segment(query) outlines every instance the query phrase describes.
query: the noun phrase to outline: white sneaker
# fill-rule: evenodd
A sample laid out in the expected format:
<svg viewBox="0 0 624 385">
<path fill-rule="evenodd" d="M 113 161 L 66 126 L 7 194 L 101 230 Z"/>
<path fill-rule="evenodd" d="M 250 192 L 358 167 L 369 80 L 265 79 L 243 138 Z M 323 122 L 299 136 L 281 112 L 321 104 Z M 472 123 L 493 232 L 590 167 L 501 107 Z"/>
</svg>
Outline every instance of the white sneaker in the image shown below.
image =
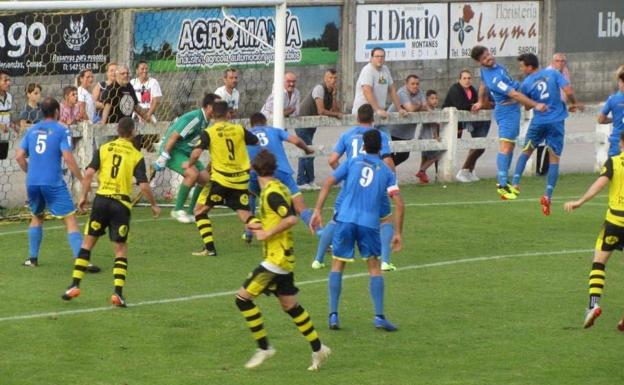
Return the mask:
<svg viewBox="0 0 624 385">
<path fill-rule="evenodd" d="M 384 271 L 394 271 L 396 270 L 396 266 L 394 264 L 390 263 L 382 262 L 381 266 L 381 270 Z"/>
<path fill-rule="evenodd" d="M 309 183 L 308 185 L 311 191 L 317 191 L 321 189 L 321 188 L 322 187 L 317 184 L 313 182 Z"/>
<path fill-rule="evenodd" d="M 470 175 L 471 181 L 475 182 L 480 181 L 480 179 L 476 174 L 474 170 L 470 173 Z"/>
<path fill-rule="evenodd" d="M 312 269 L 318 270 L 324 268 L 325 266 L 325 264 L 320 262 L 316 260 L 315 259 L 311 265 Z"/>
<path fill-rule="evenodd" d="M 299 190 L 302 191 L 310 191 L 311 189 L 310 185 L 308 184 L 300 184 L 302 185 L 298 185 Z"/>
<path fill-rule="evenodd" d="M 597 303 L 593 308 L 589 309 L 586 310 L 585 315 L 584 322 L 583 324 L 584 328 L 590 328 L 594 323 L 596 319 L 600 316 L 602 312 L 600 307 Z"/>
<path fill-rule="evenodd" d="M 326 361 L 331 353 L 331 349 L 325 345 L 321 345 L 321 349 L 319 351 L 315 352 L 312 353 L 312 363 L 310 367 L 308 367 L 309 372 L 310 371 L 314 371 L 319 370 L 321 365 Z"/>
<path fill-rule="evenodd" d="M 467 169 L 462 169 L 457 173 L 456 178 L 456 180 L 463 183 L 468 183 L 472 181 L 472 179 L 470 171 Z"/>
<path fill-rule="evenodd" d="M 177 220 L 178 222 L 183 223 L 193 223 L 195 219 L 184 210 L 172 210 L 171 213 L 171 217 Z"/>
<path fill-rule="evenodd" d="M 255 368 L 262 364 L 266 360 L 272 357 L 276 352 L 276 350 L 270 346 L 266 350 L 258 348 L 257 347 L 256 351 L 249 361 L 245 364 L 245 368 L 250 369 Z"/>
</svg>

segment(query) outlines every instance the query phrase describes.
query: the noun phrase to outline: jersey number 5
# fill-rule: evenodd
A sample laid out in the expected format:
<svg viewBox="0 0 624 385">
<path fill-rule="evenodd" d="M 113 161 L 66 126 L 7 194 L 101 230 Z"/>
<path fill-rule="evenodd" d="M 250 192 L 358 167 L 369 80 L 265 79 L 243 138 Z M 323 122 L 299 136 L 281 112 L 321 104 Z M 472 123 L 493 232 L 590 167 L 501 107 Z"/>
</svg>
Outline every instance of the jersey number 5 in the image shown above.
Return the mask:
<svg viewBox="0 0 624 385">
<path fill-rule="evenodd" d="M 120 165 L 123 159 L 122 156 L 114 154 L 112 158 L 113 166 L 111 169 L 111 178 L 115 178 L 119 175 Z"/>
<path fill-rule="evenodd" d="M 368 167 L 364 167 L 361 171 L 361 177 L 359 181 L 359 182 L 362 187 L 366 187 L 370 185 L 372 183 L 374 176 L 374 172 L 372 168 Z"/>
<path fill-rule="evenodd" d="M 38 154 L 42 154 L 45 152 L 46 148 L 46 143 L 47 135 L 45 134 L 39 134 L 36 141 L 35 150 Z"/>
</svg>

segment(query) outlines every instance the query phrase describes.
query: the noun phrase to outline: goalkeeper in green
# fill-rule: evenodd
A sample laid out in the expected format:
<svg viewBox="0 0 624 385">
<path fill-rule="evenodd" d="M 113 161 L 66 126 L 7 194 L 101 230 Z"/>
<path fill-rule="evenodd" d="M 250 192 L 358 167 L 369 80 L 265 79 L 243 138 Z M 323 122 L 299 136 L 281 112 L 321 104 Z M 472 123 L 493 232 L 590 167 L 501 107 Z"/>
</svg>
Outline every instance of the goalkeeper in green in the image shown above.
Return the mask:
<svg viewBox="0 0 624 385">
<path fill-rule="evenodd" d="M 208 126 L 210 117 L 212 113 L 212 107 L 215 102 L 220 101 L 220 97 L 214 94 L 205 94 L 202 101 L 202 107 L 184 114 L 174 121 L 165 134 L 160 149 L 160 154 L 154 164 L 155 171 L 159 171 L 167 168 L 183 176 L 183 180 L 176 198 L 175 206 L 170 215 L 180 223 L 190 223 L 194 222 L 193 210 L 200 194 L 201 187 L 195 188 L 188 208 L 184 211 L 184 205 L 192 188 L 196 183 L 200 186 L 204 186 L 210 179 L 209 174 L 204 165 L 199 160 L 191 167 L 184 169 L 181 164 L 187 162 L 201 132 Z"/>
</svg>

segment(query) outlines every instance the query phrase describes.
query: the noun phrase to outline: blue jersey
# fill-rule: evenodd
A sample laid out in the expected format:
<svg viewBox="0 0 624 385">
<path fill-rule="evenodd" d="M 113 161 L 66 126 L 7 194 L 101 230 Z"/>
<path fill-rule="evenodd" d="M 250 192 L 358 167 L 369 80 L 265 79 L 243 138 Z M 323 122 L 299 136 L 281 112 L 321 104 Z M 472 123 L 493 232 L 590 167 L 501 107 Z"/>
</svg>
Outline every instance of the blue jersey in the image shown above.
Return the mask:
<svg viewBox="0 0 624 385">
<path fill-rule="evenodd" d="M 613 127 L 612 131 L 610 135 L 610 140 L 618 142 L 620 133 L 624 130 L 624 94 L 622 91 L 618 91 L 618 92 L 610 96 L 601 110 L 601 113 L 605 115 L 612 114 Z"/>
<path fill-rule="evenodd" d="M 29 159 L 27 178 L 27 186 L 59 186 L 64 184 L 62 173 L 62 155 L 63 151 L 72 151 L 71 136 L 69 129 L 62 125 L 58 121 L 50 120 L 44 120 L 32 126 L 26 133 L 21 142 L 20 146 L 26 153 Z"/>
<path fill-rule="evenodd" d="M 570 84 L 560 72 L 554 69 L 547 68 L 535 72 L 526 77 L 522 84 L 520 89 L 523 94 L 535 101 L 547 105 L 548 110 L 544 112 L 534 111 L 532 122 L 536 124 L 546 124 L 558 122 L 565 120 L 568 115 L 567 109 L 565 104 L 561 98 L 561 88 Z"/>
<path fill-rule="evenodd" d="M 346 153 L 347 159 L 351 159 L 365 153 L 363 146 L 363 134 L 369 130 L 375 129 L 371 127 L 355 126 L 350 129 L 341 135 L 333 150 L 336 153 L 340 156 Z M 382 143 L 380 154 L 383 159 L 391 155 L 388 136 L 385 132 L 380 131 Z"/>
<path fill-rule="evenodd" d="M 481 82 L 489 89 L 492 99 L 496 104 L 495 109 L 503 103 L 513 101 L 508 95 L 513 90 L 517 90 L 520 88 L 520 84 L 510 76 L 505 67 L 499 64 L 496 64 L 490 68 L 482 66 L 480 70 Z"/>
<path fill-rule="evenodd" d="M 267 126 L 255 126 L 249 131 L 257 137 L 259 141 L 258 145 L 247 146 L 250 160 L 253 160 L 261 148 L 265 148 L 276 157 L 277 165 L 277 170 L 291 175 L 293 171 L 290 165 L 282 143 L 288 139 L 289 135 L 285 130 Z"/>
<path fill-rule="evenodd" d="M 344 181 L 341 192 L 342 200 L 336 216 L 336 220 L 376 229 L 380 226 L 381 209 L 383 201 L 387 196 L 398 193 L 399 189 L 397 185 L 396 177 L 390 168 L 376 155 L 364 154 L 344 162 L 334 171 L 333 175 L 337 182 Z"/>
</svg>

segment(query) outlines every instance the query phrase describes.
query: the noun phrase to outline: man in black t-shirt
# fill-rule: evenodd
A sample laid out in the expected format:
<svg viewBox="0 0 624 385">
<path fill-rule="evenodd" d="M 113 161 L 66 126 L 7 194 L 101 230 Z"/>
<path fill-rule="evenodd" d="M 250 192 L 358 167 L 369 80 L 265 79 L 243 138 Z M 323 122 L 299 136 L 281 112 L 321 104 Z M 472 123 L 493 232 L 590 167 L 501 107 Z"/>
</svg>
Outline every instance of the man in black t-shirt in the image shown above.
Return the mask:
<svg viewBox="0 0 624 385">
<path fill-rule="evenodd" d="M 105 90 L 103 98 L 104 104 L 101 123 L 117 123 L 122 117 L 131 117 L 134 111 L 144 119 L 144 112 L 139 106 L 139 102 L 136 96 L 134 89 L 129 82 L 130 76 L 128 67 L 124 65 L 118 65 L 116 71 L 115 83 L 109 88 Z"/>
</svg>

